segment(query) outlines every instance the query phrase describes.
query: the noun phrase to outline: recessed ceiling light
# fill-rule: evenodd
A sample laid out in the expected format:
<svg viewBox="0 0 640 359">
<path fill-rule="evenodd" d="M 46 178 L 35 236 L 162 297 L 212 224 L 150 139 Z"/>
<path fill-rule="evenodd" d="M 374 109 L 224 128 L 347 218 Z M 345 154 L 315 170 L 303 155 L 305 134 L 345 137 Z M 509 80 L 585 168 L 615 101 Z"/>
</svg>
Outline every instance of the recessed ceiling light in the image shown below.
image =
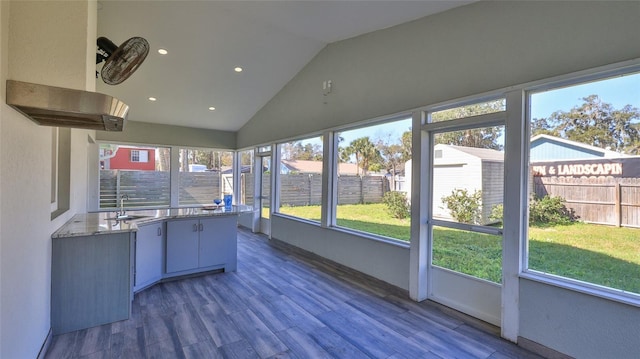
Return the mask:
<svg viewBox="0 0 640 359">
<path fill-rule="evenodd" d="M 158 53 L 162 55 L 164 55 L 168 54 L 168 51 L 166 49 L 160 48 L 159 50 L 158 48 Z"/>
<path fill-rule="evenodd" d="M 157 98 L 153 97 L 149 97 L 148 100 L 153 102 L 157 100 Z"/>
<path fill-rule="evenodd" d="M 235 67 L 234 70 L 234 71 L 239 73 L 243 71 L 243 68 L 239 67 Z"/>
<path fill-rule="evenodd" d="M 214 111 L 215 109 L 216 108 L 212 106 L 212 107 L 207 108 L 211 111 Z"/>
</svg>

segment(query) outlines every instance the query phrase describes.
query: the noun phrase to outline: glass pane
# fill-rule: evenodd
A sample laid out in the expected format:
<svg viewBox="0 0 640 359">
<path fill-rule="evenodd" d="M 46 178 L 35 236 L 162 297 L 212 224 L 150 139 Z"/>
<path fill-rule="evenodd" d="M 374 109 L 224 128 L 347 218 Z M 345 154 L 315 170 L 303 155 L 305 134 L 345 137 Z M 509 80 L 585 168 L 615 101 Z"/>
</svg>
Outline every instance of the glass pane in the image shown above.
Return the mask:
<svg viewBox="0 0 640 359">
<path fill-rule="evenodd" d="M 254 203 L 254 187 L 255 175 L 253 167 L 254 159 L 254 150 L 248 150 L 246 151 L 239 152 L 241 169 L 240 170 L 240 181 L 239 202 L 240 204 L 252 206 Z"/>
<path fill-rule="evenodd" d="M 271 182 L 270 184 L 271 166 L 271 156 L 265 156 L 261 158 L 262 165 L 262 169 L 261 196 L 261 208 L 262 206 L 261 214 L 262 218 L 269 219 L 270 198 Z"/>
<path fill-rule="evenodd" d="M 337 133 L 338 149 L 338 171 L 336 221 L 339 226 L 405 241 L 410 240 L 410 208 L 408 200 L 410 196 L 410 175 L 406 175 L 406 169 L 411 167 L 411 119 L 404 119 Z"/>
<path fill-rule="evenodd" d="M 280 207 L 277 212 L 314 221 L 320 221 L 321 212 L 323 149 L 322 136 L 308 139 L 300 140 L 279 144 L 278 149 L 281 155 L 279 199 Z"/>
<path fill-rule="evenodd" d="M 496 100 L 457 107 L 439 111 L 431 112 L 431 122 L 436 122 L 445 121 L 486 114 L 500 112 L 506 110 L 506 102 L 504 98 Z"/>
<path fill-rule="evenodd" d="M 531 94 L 530 189 L 528 243 L 529 248 L 528 269 L 640 294 L 640 240 L 640 158 L 632 156 L 640 153 L 640 73 Z"/>
<path fill-rule="evenodd" d="M 503 200 L 504 184 L 504 154 L 503 150 L 504 138 L 504 126 L 486 128 L 476 128 L 458 131 L 439 133 L 435 135 L 433 166 L 433 217 L 438 219 L 473 224 L 490 225 L 499 223 L 501 218 L 494 218 L 492 212 L 501 211 Z"/>
<path fill-rule="evenodd" d="M 233 194 L 233 153 L 213 150 L 195 149 L 183 149 L 179 150 L 180 165 L 179 178 L 179 203 L 181 206 L 214 204 L 214 199 L 221 199 L 224 194 Z"/>
<path fill-rule="evenodd" d="M 497 283 L 501 283 L 502 263 L 502 236 L 485 234 L 474 232 L 434 226 L 433 233 L 433 256 L 432 261 L 433 265 L 445 268 L 476 277 Z"/>
<path fill-rule="evenodd" d="M 124 201 L 124 207 L 147 207 L 170 206 L 170 149 L 162 147 L 133 146 L 114 144 L 100 144 L 99 156 L 100 172 L 100 208 L 115 208 L 119 206 L 118 199 L 125 195 L 129 198 Z"/>
</svg>

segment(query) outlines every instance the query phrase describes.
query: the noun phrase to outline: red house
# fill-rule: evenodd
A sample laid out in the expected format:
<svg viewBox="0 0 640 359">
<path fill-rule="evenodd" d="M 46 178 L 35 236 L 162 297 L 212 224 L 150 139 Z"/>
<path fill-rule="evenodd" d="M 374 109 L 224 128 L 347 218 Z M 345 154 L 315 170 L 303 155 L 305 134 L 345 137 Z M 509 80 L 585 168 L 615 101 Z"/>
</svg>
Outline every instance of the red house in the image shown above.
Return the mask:
<svg viewBox="0 0 640 359">
<path fill-rule="evenodd" d="M 118 146 L 115 150 L 105 149 L 100 149 L 101 167 L 103 169 L 135 170 L 142 170 L 155 171 L 155 148 L 147 148 L 128 146 Z"/>
</svg>

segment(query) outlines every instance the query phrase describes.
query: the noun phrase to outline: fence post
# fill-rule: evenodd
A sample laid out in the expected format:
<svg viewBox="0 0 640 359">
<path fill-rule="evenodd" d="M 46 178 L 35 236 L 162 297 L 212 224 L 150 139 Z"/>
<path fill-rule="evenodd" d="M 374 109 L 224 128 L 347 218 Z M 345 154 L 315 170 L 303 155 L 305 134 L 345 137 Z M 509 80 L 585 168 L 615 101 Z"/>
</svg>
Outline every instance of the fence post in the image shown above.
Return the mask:
<svg viewBox="0 0 640 359">
<path fill-rule="evenodd" d="M 621 227 L 622 223 L 622 219 L 621 190 L 621 186 L 619 182 L 615 184 L 615 197 L 616 225 L 617 227 Z"/>
<path fill-rule="evenodd" d="M 364 204 L 364 176 L 359 176 L 360 180 L 360 204 Z"/>
<path fill-rule="evenodd" d="M 312 205 L 312 180 L 313 174 L 310 173 L 308 176 L 308 193 L 309 193 L 308 197 L 309 201 L 308 200 L 308 205 Z"/>
</svg>

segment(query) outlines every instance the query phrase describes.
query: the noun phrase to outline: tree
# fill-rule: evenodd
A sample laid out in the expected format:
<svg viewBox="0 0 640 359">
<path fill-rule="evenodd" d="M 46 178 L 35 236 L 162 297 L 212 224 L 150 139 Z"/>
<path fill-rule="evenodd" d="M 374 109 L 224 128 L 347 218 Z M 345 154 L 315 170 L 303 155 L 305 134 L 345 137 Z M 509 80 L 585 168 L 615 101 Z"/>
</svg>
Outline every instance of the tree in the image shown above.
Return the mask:
<svg viewBox="0 0 640 359">
<path fill-rule="evenodd" d="M 395 189 L 395 176 L 399 171 L 406 161 L 404 159 L 403 146 L 399 144 L 392 144 L 388 138 L 387 141 L 380 140 L 377 145 L 383 160 L 385 168 L 387 169 L 392 176 L 391 179 L 391 188 Z"/>
<path fill-rule="evenodd" d="M 350 156 L 352 153 L 355 157 L 357 167 L 362 169 L 362 175 L 365 176 L 370 167 L 380 163 L 382 158 L 378 149 L 368 136 L 364 136 L 351 141 L 348 147 L 345 148 L 344 152 Z"/>
<path fill-rule="evenodd" d="M 401 137 L 402 157 L 403 162 L 405 162 L 411 159 L 412 157 L 412 130 L 408 130 L 404 132 L 403 133 Z"/>
<path fill-rule="evenodd" d="M 448 132 L 437 135 L 435 142 L 445 144 L 462 146 L 480 148 L 485 148 L 497 150 L 502 150 L 503 146 L 497 143 L 497 139 L 502 135 L 502 126 L 491 127 Z M 458 107 L 436 112 L 431 115 L 431 120 L 434 122 L 444 121 L 504 111 L 505 107 L 505 103 L 504 99 Z"/>
<path fill-rule="evenodd" d="M 619 152 L 626 153 L 637 153 L 640 141 L 640 133 L 637 123 L 640 118 L 640 110 L 628 104 L 621 109 L 615 109 L 611 104 L 603 102 L 597 95 L 592 95 L 582 98 L 583 104 L 574 107 L 569 111 L 555 111 L 548 118 L 532 119 L 532 135 L 547 134 Z"/>
<path fill-rule="evenodd" d="M 497 126 L 495 127 L 491 127 L 476 129 L 469 129 L 458 131 L 445 132 L 437 135 L 435 141 L 437 143 L 478 148 L 484 148 L 498 150 L 502 150 L 503 146 L 496 141 L 502 135 L 502 128 Z"/>
</svg>

